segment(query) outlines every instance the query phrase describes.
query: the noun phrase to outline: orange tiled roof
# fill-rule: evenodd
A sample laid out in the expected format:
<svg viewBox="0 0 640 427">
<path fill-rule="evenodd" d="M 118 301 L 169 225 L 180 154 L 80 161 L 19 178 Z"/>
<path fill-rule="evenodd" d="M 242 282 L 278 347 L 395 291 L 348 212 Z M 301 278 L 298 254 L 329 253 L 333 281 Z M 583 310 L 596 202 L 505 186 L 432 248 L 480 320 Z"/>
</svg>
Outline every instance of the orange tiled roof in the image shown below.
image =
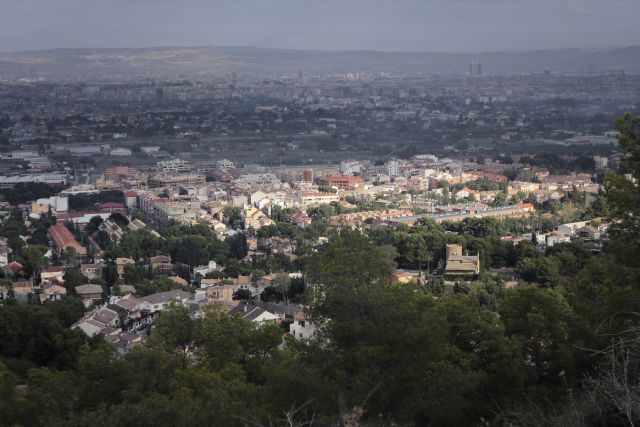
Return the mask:
<svg viewBox="0 0 640 427">
<path fill-rule="evenodd" d="M 76 247 L 82 246 L 77 241 L 73 235 L 62 223 L 59 222 L 49 228 L 49 234 L 58 248 L 65 248 L 70 245 Z"/>
<path fill-rule="evenodd" d="M 348 181 L 349 182 L 363 182 L 363 181 L 362 177 L 358 176 L 326 176 L 320 179 L 327 182 L 333 181 L 340 182 Z"/>
</svg>

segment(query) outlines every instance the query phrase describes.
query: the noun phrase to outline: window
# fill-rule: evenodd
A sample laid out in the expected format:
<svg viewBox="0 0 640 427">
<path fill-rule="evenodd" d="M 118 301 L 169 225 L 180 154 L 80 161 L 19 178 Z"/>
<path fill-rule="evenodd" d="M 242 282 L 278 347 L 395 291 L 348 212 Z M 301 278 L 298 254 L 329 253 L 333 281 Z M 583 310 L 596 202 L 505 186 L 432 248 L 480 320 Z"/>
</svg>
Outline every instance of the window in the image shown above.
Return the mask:
<svg viewBox="0 0 640 427">
<path fill-rule="evenodd" d="M 298 323 L 301 327 L 305 327 L 305 321 L 299 320 Z"/>
</svg>

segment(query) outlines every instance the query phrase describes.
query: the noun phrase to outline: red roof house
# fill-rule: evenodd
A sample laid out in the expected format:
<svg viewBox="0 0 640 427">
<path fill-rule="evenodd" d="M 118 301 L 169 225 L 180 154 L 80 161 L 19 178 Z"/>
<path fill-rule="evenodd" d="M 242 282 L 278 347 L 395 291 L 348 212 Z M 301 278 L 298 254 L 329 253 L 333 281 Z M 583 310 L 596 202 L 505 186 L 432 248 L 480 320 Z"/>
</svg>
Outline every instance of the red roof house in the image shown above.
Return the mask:
<svg viewBox="0 0 640 427">
<path fill-rule="evenodd" d="M 72 247 L 78 255 L 86 255 L 87 252 L 85 247 L 78 242 L 73 235 L 62 223 L 59 222 L 49 228 L 49 234 L 55 248 L 59 253 L 64 252 L 67 248 Z"/>
</svg>

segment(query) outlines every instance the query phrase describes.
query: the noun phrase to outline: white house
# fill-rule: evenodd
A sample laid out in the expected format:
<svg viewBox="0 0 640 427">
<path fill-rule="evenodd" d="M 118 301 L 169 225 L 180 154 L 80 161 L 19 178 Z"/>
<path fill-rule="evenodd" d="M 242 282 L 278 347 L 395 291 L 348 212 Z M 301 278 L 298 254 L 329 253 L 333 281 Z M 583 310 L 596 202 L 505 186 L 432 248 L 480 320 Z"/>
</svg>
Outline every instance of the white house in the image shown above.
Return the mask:
<svg viewBox="0 0 640 427">
<path fill-rule="evenodd" d="M 200 266 L 194 267 L 193 273 L 195 277 L 195 275 L 199 274 L 203 277 L 217 269 L 217 264 L 215 261 L 211 260 L 212 261 L 209 261 L 207 266 Z"/>
<path fill-rule="evenodd" d="M 259 307 L 249 304 L 239 304 L 232 309 L 227 312 L 231 317 L 235 316 L 239 316 L 249 321 L 257 323 L 272 322 L 276 322 L 278 318 L 277 316 Z"/>
<path fill-rule="evenodd" d="M 576 232 L 579 229 L 585 226 L 590 222 L 588 221 L 580 221 L 578 222 L 562 224 L 557 227 L 557 230 L 566 234 L 570 236 L 573 236 Z"/>
<path fill-rule="evenodd" d="M 295 339 L 300 340 L 308 340 L 317 339 L 318 329 L 311 320 L 307 317 L 303 311 L 294 314 L 294 322 L 290 326 L 290 333 Z"/>
<path fill-rule="evenodd" d="M 562 243 L 570 243 L 571 237 L 565 233 L 560 231 L 554 231 L 554 232 L 547 234 L 545 239 L 547 247 L 552 247 L 555 245 Z"/>
<path fill-rule="evenodd" d="M 266 198 L 268 198 L 268 194 L 264 192 L 260 191 L 256 191 L 250 195 L 250 203 L 255 206 L 257 207 L 258 202 Z"/>
<path fill-rule="evenodd" d="M 178 290 L 173 290 L 154 294 L 139 298 L 141 303 L 139 308 L 149 310 L 150 312 L 161 311 L 169 302 L 174 301 L 186 305 L 188 302 L 190 294 L 186 292 Z"/>
</svg>

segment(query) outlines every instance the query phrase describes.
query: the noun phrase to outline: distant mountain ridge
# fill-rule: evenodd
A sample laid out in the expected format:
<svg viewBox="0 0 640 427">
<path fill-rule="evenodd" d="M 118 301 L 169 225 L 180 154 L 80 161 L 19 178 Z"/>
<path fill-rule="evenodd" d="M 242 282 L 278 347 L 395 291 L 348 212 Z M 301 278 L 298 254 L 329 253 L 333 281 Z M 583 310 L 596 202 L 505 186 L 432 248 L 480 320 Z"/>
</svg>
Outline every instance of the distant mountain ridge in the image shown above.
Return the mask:
<svg viewBox="0 0 640 427">
<path fill-rule="evenodd" d="M 7 79 L 43 77 L 56 80 L 132 78 L 137 77 L 160 78 L 203 78 L 222 75 L 234 72 L 256 75 L 271 75 L 294 74 L 300 68 L 307 74 L 357 72 L 385 72 L 410 75 L 425 73 L 441 73 L 464 74 L 468 69 L 470 61 L 481 61 L 485 73 L 541 72 L 546 69 L 559 72 L 598 72 L 615 71 L 640 72 L 640 46 L 597 50 L 566 49 L 562 50 L 545 50 L 511 53 L 505 52 L 467 53 L 397 52 L 375 51 L 330 51 L 296 50 L 244 47 L 222 47 L 101 48 L 82 48 L 0 53 L 0 79 Z"/>
</svg>

